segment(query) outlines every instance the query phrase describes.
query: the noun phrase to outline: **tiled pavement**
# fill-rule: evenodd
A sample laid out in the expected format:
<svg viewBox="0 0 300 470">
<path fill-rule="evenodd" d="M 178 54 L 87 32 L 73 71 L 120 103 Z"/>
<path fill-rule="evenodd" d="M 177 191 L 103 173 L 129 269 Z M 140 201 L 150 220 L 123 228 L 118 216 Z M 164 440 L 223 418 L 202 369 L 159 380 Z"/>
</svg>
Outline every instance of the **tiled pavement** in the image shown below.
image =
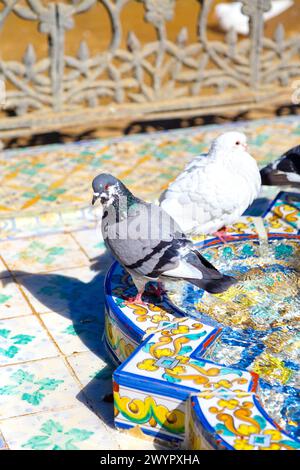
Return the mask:
<svg viewBox="0 0 300 470">
<path fill-rule="evenodd" d="M 111 380 L 113 365 L 104 352 L 101 340 L 104 322 L 103 291 L 103 279 L 111 259 L 105 252 L 103 244 L 96 229 L 67 234 L 49 235 L 39 238 L 30 238 L 0 243 L 1 263 L 0 296 L 0 448 L 21 449 L 92 449 L 153 448 L 152 442 L 124 436 L 113 428 L 113 406 L 106 397 L 111 394 Z"/>
<path fill-rule="evenodd" d="M 41 147 L 4 152 L 0 157 L 1 180 L 0 191 L 0 323 L 0 449 L 146 449 L 155 447 L 152 442 L 123 435 L 113 428 L 113 406 L 106 397 L 111 394 L 111 378 L 113 367 L 103 348 L 102 337 L 104 323 L 103 280 L 111 259 L 95 226 L 96 214 L 89 207 L 91 178 L 100 171 L 111 171 L 125 181 L 139 196 L 154 200 L 166 185 L 194 155 L 206 149 L 212 138 L 231 127 L 227 125 L 189 129 L 158 134 L 84 143 Z M 253 154 L 261 164 L 269 162 L 291 146 L 299 144 L 300 126 L 299 117 L 237 124 L 248 133 Z"/>
<path fill-rule="evenodd" d="M 126 185 L 140 197 L 150 200 L 157 198 L 170 182 L 194 156 L 207 150 L 212 140 L 223 131 L 237 129 L 247 133 L 252 154 L 261 166 L 268 163 L 292 146 L 299 144 L 300 128 L 300 116 L 273 119 L 197 127 L 150 134 L 65 144 L 31 147 L 0 152 L 0 240 L 16 237 L 75 230 L 94 227 L 96 213 L 90 206 L 91 179 L 99 172 L 110 172 L 123 180 Z"/>
</svg>

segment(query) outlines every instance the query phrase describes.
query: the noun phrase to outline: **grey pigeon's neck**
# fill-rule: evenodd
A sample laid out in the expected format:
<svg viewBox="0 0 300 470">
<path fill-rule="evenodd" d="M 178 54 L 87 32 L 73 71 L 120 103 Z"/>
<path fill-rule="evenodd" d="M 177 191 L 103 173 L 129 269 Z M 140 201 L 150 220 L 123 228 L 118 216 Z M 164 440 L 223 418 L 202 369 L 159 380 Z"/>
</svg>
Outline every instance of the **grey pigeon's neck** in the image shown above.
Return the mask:
<svg viewBox="0 0 300 470">
<path fill-rule="evenodd" d="M 126 187 L 123 183 L 119 181 L 115 186 L 113 193 L 110 199 L 104 206 L 105 209 L 109 209 L 109 207 L 112 207 L 117 219 L 117 222 L 126 218 L 128 214 L 129 209 L 140 201 L 140 200 L 133 195 Z"/>
<path fill-rule="evenodd" d="M 127 206 L 128 208 L 140 201 L 140 199 L 136 198 L 130 191 L 123 183 L 119 181 L 117 187 L 116 197 L 115 199 L 120 201 L 122 198 L 122 200 L 127 202 Z"/>
</svg>

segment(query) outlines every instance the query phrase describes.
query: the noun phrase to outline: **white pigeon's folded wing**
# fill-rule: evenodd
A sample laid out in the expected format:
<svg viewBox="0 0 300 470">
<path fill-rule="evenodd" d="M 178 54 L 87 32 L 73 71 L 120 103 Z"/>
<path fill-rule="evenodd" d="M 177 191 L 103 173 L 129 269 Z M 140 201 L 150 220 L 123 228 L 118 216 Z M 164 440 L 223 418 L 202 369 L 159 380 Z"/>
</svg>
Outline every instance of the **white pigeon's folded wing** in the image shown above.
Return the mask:
<svg viewBox="0 0 300 470">
<path fill-rule="evenodd" d="M 220 166 L 214 162 L 206 163 L 205 158 L 197 162 L 178 177 L 170 186 L 166 192 L 161 203 L 162 208 L 170 214 L 177 222 L 184 231 L 189 233 L 195 230 L 205 233 L 216 230 L 221 223 L 226 219 L 226 215 L 232 213 L 236 210 L 238 198 L 238 187 L 232 184 L 230 173 L 225 171 L 225 169 L 220 170 Z"/>
</svg>

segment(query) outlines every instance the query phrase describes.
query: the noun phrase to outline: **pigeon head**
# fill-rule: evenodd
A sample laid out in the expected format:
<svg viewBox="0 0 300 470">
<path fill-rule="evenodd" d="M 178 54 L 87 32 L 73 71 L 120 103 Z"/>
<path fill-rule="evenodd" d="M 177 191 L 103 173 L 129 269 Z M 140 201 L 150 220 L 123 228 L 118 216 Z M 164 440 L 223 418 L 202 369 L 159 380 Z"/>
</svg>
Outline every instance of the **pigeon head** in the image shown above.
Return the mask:
<svg viewBox="0 0 300 470">
<path fill-rule="evenodd" d="M 102 173 L 95 177 L 92 183 L 93 193 L 93 197 L 92 202 L 93 206 L 97 200 L 100 199 L 101 203 L 104 204 L 108 202 L 114 194 L 116 194 L 120 185 L 121 184 L 119 180 L 110 174 Z"/>
<path fill-rule="evenodd" d="M 238 132 L 226 132 L 215 139 L 211 147 L 212 151 L 222 155 L 229 155 L 233 153 L 247 151 L 247 138 L 245 134 Z"/>
</svg>

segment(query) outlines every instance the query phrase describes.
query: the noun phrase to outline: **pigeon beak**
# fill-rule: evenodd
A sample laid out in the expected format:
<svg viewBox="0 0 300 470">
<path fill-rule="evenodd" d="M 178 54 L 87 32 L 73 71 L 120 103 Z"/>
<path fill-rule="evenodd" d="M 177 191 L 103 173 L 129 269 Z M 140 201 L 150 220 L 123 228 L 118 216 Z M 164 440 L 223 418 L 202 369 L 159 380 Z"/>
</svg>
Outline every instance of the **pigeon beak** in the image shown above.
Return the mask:
<svg viewBox="0 0 300 470">
<path fill-rule="evenodd" d="M 92 205 L 94 205 L 97 200 L 98 200 L 100 196 L 99 193 L 95 193 L 93 194 Z"/>
<path fill-rule="evenodd" d="M 243 145 L 243 146 L 246 152 L 247 150 L 248 152 L 248 144 L 246 143 L 244 144 Z"/>
</svg>

